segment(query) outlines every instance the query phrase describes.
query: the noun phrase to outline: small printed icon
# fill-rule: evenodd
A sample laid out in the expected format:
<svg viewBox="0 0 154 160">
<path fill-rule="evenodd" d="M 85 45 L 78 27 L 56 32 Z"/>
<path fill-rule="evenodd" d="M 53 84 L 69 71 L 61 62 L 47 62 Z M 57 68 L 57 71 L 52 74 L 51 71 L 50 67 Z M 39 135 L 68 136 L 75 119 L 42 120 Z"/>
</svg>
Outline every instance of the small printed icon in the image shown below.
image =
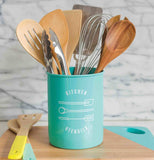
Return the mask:
<svg viewBox="0 0 154 160">
<path fill-rule="evenodd" d="M 74 121 L 81 121 L 79 120 L 88 121 L 94 121 L 94 114 L 89 114 L 91 115 L 85 115 L 84 117 L 78 118 L 76 118 L 72 117 L 74 118 L 70 117 L 58 117 L 59 120 Z"/>
<path fill-rule="evenodd" d="M 75 109 L 77 110 L 73 109 L 75 110 L 67 109 L 64 107 L 59 107 L 58 110 L 60 114 L 71 113 L 79 113 L 83 112 L 81 113 L 85 112 L 89 112 L 94 111 L 94 108 L 84 109 Z"/>
<path fill-rule="evenodd" d="M 63 101 L 59 101 L 58 103 L 62 105 L 79 105 L 86 106 L 90 106 L 94 105 L 95 100 L 93 99 L 86 99 L 83 101 L 77 102 L 79 101 L 75 102 Z"/>
</svg>

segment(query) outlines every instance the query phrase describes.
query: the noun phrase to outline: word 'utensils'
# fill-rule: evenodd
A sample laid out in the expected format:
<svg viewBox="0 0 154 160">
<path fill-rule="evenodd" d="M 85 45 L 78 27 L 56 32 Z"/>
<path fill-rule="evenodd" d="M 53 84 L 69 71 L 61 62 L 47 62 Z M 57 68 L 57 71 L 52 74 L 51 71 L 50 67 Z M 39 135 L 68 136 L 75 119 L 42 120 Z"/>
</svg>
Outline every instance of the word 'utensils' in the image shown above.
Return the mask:
<svg viewBox="0 0 154 160">
<path fill-rule="evenodd" d="M 57 57 L 60 63 L 62 71 L 65 75 L 68 75 L 68 71 L 66 62 L 63 51 L 62 50 L 61 46 L 59 42 L 58 38 L 55 33 L 51 28 L 49 28 L 50 38 L 50 39 L 52 42 L 52 48 L 57 55 Z"/>
</svg>

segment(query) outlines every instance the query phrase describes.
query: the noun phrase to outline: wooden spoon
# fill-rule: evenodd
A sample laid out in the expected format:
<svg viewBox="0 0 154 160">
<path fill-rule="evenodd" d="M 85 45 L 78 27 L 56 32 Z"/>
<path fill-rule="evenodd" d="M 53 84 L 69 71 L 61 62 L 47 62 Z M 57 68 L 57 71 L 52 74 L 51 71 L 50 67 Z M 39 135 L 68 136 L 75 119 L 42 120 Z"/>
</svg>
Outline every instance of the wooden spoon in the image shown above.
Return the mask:
<svg viewBox="0 0 154 160">
<path fill-rule="evenodd" d="M 62 49 L 64 54 L 68 69 L 69 70 L 68 64 L 67 61 L 67 48 L 69 37 L 69 31 L 67 21 L 63 12 L 61 11 L 63 10 L 58 9 L 56 10 L 55 10 L 47 14 L 41 19 L 39 23 L 40 23 L 40 24 L 45 30 L 49 37 L 50 37 L 49 30 L 50 27 L 56 34 L 58 38 Z M 56 72 L 58 73 L 55 69 L 55 63 L 53 63 L 53 68 L 55 73 Z M 57 54 L 53 55 L 55 59 L 56 55 Z M 51 47 L 52 49 L 52 46 Z"/>
<path fill-rule="evenodd" d="M 120 15 L 116 15 L 118 16 L 115 16 L 111 18 L 107 21 L 106 26 L 102 39 L 102 49 L 104 49 L 104 44 L 106 37 L 107 33 L 110 29 L 112 25 L 119 21 L 120 21 Z"/>
<path fill-rule="evenodd" d="M 79 40 L 81 27 L 82 23 L 82 10 L 69 10 L 67 11 L 63 11 L 64 14 L 66 18 L 68 24 L 69 32 L 69 39 L 67 49 L 67 62 L 70 67 L 70 63 L 72 56 L 72 55 L 77 45 Z"/>
<path fill-rule="evenodd" d="M 27 138 L 29 131 L 33 124 L 34 124 L 41 118 L 41 114 L 32 114 L 28 115 L 19 115 L 17 121 L 20 127 L 20 128 L 14 141 L 11 147 L 11 149 L 8 156 L 8 159 L 20 159 L 22 157 L 25 146 L 27 139 Z"/>
<path fill-rule="evenodd" d="M 24 160 L 28 159 L 32 159 L 35 160 L 36 158 L 31 145 L 28 137 L 27 140 L 24 150 L 23 156 L 23 160 L 26 159 Z M 17 134 L 18 133 L 20 128 L 17 122 L 17 119 L 13 119 L 8 121 L 8 126 L 10 130 Z"/>
<path fill-rule="evenodd" d="M 16 34 L 19 41 L 26 51 L 34 58 L 39 62 L 45 67 L 44 57 L 42 49 L 41 40 L 40 42 L 43 30 L 43 28 L 35 21 L 30 19 L 26 19 L 22 21 L 18 24 L 18 25 L 16 29 Z"/>
<path fill-rule="evenodd" d="M 96 68 L 95 73 L 101 72 L 107 64 L 113 60 L 115 58 L 121 54 L 127 49 L 134 39 L 135 37 L 136 31 L 134 26 L 130 21 L 126 20 L 122 20 L 118 22 L 117 22 L 113 25 L 111 27 L 107 34 L 105 41 L 104 49 L 103 50 L 103 54 L 102 52 L 101 56 L 97 69 Z"/>
<path fill-rule="evenodd" d="M 115 16 L 108 20 L 107 25 L 106 23 L 107 26 L 108 31 L 109 30 L 113 24 L 114 24 L 119 21 L 120 21 L 120 15 L 116 15 L 118 16 Z"/>
</svg>

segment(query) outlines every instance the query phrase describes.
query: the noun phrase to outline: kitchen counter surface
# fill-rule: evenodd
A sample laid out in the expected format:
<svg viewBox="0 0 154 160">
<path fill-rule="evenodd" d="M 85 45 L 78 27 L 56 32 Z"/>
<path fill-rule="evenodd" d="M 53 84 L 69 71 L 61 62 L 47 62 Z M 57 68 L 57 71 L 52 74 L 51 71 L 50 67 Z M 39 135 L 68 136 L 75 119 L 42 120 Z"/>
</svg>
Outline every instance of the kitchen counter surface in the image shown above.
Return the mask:
<svg viewBox="0 0 154 160">
<path fill-rule="evenodd" d="M 104 121 L 104 125 L 109 126 L 140 126 L 145 127 L 149 129 L 154 136 L 154 121 Z M 7 121 L 0 121 L 0 136 L 6 131 L 8 127 L 7 126 Z M 48 125 L 47 121 L 41 121 L 39 122 L 35 125 L 42 126 L 46 126 Z"/>
</svg>

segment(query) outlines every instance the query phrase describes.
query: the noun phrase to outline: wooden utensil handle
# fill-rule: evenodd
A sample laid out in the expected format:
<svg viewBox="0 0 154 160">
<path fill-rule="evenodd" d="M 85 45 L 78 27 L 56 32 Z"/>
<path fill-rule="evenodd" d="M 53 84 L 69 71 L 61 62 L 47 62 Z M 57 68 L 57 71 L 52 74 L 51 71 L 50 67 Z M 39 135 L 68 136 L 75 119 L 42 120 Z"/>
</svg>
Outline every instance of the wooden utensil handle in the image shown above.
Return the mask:
<svg viewBox="0 0 154 160">
<path fill-rule="evenodd" d="M 110 61 L 110 57 L 112 53 L 112 51 L 111 53 L 105 45 L 103 51 L 103 52 L 100 59 L 98 66 L 95 71 L 95 73 L 99 73 L 99 72 L 103 71 L 103 70 L 105 67 Z"/>
<path fill-rule="evenodd" d="M 27 140 L 27 136 L 16 136 L 16 137 L 11 147 L 11 149 L 8 156 L 8 159 L 21 159 L 24 151 L 25 145 Z"/>
</svg>

